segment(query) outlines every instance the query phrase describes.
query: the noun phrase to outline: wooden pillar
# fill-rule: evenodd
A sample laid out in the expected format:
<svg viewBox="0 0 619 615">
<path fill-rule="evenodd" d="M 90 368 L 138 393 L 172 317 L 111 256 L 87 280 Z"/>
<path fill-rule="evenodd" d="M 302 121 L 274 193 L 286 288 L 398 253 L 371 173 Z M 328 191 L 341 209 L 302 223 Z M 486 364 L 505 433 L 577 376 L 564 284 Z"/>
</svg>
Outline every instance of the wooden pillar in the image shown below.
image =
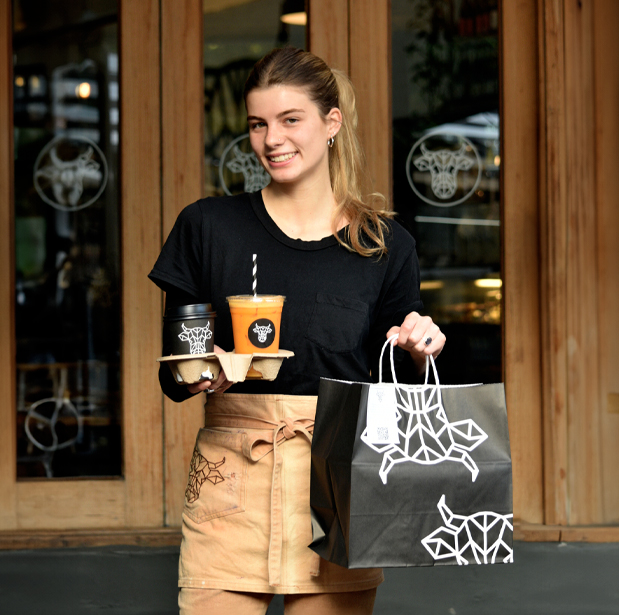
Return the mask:
<svg viewBox="0 0 619 615">
<path fill-rule="evenodd" d="M 383 194 L 392 202 L 392 149 L 391 64 L 391 1 L 355 0 L 350 2 L 349 22 L 350 26 L 350 76 L 357 90 L 357 106 L 359 117 L 359 132 L 367 160 L 373 190 Z"/>
<path fill-rule="evenodd" d="M 160 81 L 160 27 L 159 0 L 144 0 L 140 2 L 120 2 L 121 98 L 121 123 L 122 179 L 121 188 L 122 222 L 123 328 L 122 378 L 124 469 L 126 488 L 126 523 L 128 527 L 162 526 L 163 522 L 162 398 L 157 378 L 156 359 L 161 351 L 161 293 L 146 277 L 158 255 L 161 243 L 161 180 Z"/>
<path fill-rule="evenodd" d="M 330 67 L 339 69 L 349 74 L 349 0 L 310 0 L 309 4 L 308 37 L 308 46 L 310 51 L 324 60 Z"/>
<path fill-rule="evenodd" d="M 601 490 L 600 389 L 598 307 L 596 185 L 595 162 L 595 115 L 593 50 L 594 42 L 592 0 L 543 0 L 540 11 L 541 57 L 542 137 L 543 141 L 541 214 L 543 371 L 544 386 L 546 523 L 554 524 L 593 524 L 603 522 Z"/>
<path fill-rule="evenodd" d="M 537 8 L 530 0 L 510 1 L 501 4 L 500 48 L 501 110 L 501 162 L 503 279 L 504 283 L 503 359 L 513 467 L 514 501 L 514 515 L 517 520 L 538 524 L 543 522 L 542 403 L 541 380 L 541 356 L 539 310 L 540 297 L 538 208 L 539 204 L 538 87 Z"/>
<path fill-rule="evenodd" d="M 596 156 L 595 161 L 597 220 L 597 247 L 598 259 L 597 268 L 599 300 L 598 320 L 599 328 L 598 338 L 600 387 L 602 470 L 602 522 L 617 524 L 619 520 L 619 416 L 619 243 L 617 236 L 619 229 L 619 151 L 619 51 L 619 3 L 615 0 L 596 0 L 593 6 L 595 92 L 595 120 Z"/>
<path fill-rule="evenodd" d="M 162 130 L 162 195 L 163 241 L 167 237 L 179 213 L 184 207 L 200 198 L 203 193 L 204 144 L 203 122 L 204 118 L 203 28 L 202 0 L 177 0 L 177 2 L 161 2 Z M 179 405 L 164 397 L 165 525 L 180 525 L 189 465 L 198 429 L 203 426 L 203 395 L 199 395 Z"/>
<path fill-rule="evenodd" d="M 357 0 L 309 0 L 309 49 L 333 67 L 347 71 L 356 89 L 360 139 L 366 154 L 372 189 L 382 193 L 390 200 L 392 196 L 392 126 L 391 103 L 391 1 Z"/>
<path fill-rule="evenodd" d="M 16 525 L 16 491 L 15 487 L 16 471 L 15 374 L 14 303 L 14 264 L 13 171 L 13 126 L 12 113 L 13 91 L 12 21 L 10 0 L 0 0 L 0 230 L 2 237 L 0 244 L 0 318 L 0 494 L 0 529 L 13 529 Z"/>
</svg>

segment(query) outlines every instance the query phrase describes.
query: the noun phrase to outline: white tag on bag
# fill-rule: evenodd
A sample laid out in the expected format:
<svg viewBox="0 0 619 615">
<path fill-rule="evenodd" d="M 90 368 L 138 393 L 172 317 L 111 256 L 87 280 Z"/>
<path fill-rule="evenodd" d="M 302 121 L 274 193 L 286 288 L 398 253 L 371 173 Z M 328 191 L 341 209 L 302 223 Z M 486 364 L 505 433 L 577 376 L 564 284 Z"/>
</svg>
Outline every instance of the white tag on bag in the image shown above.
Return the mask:
<svg viewBox="0 0 619 615">
<path fill-rule="evenodd" d="M 396 390 L 394 385 L 390 384 L 372 384 L 369 388 L 367 404 L 367 441 L 377 445 L 398 443 L 398 439 Z"/>
</svg>

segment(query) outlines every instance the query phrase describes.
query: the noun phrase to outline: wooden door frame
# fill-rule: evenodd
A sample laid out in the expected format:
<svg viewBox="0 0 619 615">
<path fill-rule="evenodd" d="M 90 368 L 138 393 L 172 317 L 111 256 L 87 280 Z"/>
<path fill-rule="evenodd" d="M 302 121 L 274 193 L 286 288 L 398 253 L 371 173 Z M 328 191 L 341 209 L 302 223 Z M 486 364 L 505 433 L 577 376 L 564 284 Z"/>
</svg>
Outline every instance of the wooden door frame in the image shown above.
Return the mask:
<svg viewBox="0 0 619 615">
<path fill-rule="evenodd" d="M 122 289 L 122 355 L 123 479 L 16 480 L 15 355 L 14 326 L 13 159 L 12 116 L 12 28 L 10 0 L 0 0 L 0 83 L 3 87 L 0 102 L 0 226 L 6 234 L 2 243 L 2 262 L 0 266 L 0 303 L 5 317 L 0 324 L 0 469 L 0 530 L 61 530 L 95 528 L 161 527 L 163 523 L 163 481 L 161 399 L 154 363 L 160 348 L 161 305 L 157 289 L 145 278 L 159 251 L 161 236 L 160 155 L 161 148 L 159 95 L 160 85 L 159 1 L 121 2 L 119 18 L 121 121 L 131 118 L 121 125 Z"/>
<path fill-rule="evenodd" d="M 543 524 L 543 411 L 542 406 L 540 308 L 539 183 L 539 94 L 537 29 L 538 19 L 535 1 L 501 2 L 500 52 L 501 218 L 501 230 L 503 291 L 503 370 L 507 402 L 513 470 L 514 518 L 530 524 Z"/>
<path fill-rule="evenodd" d="M 0 96 L 0 228 L 5 235 L 0 243 L 0 312 L 3 316 L 0 322 L 0 494 L 0 529 L 13 529 L 16 525 L 15 513 L 16 505 L 16 463 L 15 410 L 16 404 L 15 389 L 14 288 L 14 257 L 13 170 L 14 166 L 13 143 L 13 129 L 12 20 L 10 0 L 0 0 L 0 92 L 4 92 Z"/>
<path fill-rule="evenodd" d="M 202 0 L 178 0 L 162 3 L 161 42 L 162 116 L 162 241 L 167 237 L 179 213 L 184 207 L 200 198 L 204 191 L 204 116 L 203 17 Z M 204 425 L 203 395 L 198 395 L 178 405 L 163 396 L 165 468 L 164 480 L 165 490 L 165 526 L 180 526 L 189 466 L 198 429 Z"/>
</svg>

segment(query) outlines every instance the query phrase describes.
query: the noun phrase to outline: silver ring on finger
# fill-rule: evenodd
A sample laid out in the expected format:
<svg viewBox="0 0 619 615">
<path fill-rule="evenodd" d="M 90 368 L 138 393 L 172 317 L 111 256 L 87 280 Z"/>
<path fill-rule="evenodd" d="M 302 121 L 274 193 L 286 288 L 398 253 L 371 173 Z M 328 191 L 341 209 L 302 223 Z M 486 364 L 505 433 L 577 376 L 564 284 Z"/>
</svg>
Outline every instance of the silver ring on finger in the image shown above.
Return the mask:
<svg viewBox="0 0 619 615">
<path fill-rule="evenodd" d="M 424 340 L 424 343 L 427 347 L 428 346 L 432 343 L 433 339 L 433 338 L 429 336 Z"/>
</svg>

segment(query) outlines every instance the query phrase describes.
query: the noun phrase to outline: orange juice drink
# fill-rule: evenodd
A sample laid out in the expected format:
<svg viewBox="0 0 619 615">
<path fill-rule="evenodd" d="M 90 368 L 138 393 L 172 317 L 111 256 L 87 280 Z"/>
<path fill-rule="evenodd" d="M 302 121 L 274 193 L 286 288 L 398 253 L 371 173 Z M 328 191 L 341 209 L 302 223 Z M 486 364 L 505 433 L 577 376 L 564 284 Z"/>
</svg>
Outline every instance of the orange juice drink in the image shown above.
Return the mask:
<svg viewBox="0 0 619 615">
<path fill-rule="evenodd" d="M 281 313 L 285 297 L 278 295 L 239 295 L 227 297 L 231 313 L 235 352 L 239 354 L 268 353 L 277 353 L 279 348 Z"/>
</svg>

